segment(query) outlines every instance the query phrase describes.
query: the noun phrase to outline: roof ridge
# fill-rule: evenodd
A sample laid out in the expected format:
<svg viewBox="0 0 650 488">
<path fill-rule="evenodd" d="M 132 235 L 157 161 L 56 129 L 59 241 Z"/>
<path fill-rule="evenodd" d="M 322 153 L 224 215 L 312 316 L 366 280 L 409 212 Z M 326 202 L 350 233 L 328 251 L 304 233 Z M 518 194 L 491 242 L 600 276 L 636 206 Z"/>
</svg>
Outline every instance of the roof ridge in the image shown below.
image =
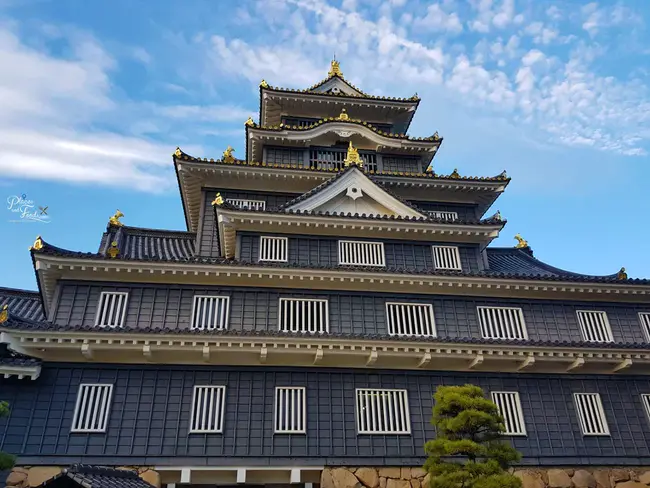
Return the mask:
<svg viewBox="0 0 650 488">
<path fill-rule="evenodd" d="M 9 294 L 19 296 L 23 296 L 24 298 L 35 299 L 40 299 L 40 292 L 37 290 L 30 290 L 8 287 L 0 287 L 0 295 Z"/>
<path fill-rule="evenodd" d="M 179 230 L 175 230 L 161 229 L 141 227 L 131 226 L 125 226 L 120 227 L 127 232 L 131 232 L 138 233 L 136 232 L 149 233 L 155 233 L 173 235 L 186 235 L 189 237 L 196 237 L 197 232 Z"/>
</svg>

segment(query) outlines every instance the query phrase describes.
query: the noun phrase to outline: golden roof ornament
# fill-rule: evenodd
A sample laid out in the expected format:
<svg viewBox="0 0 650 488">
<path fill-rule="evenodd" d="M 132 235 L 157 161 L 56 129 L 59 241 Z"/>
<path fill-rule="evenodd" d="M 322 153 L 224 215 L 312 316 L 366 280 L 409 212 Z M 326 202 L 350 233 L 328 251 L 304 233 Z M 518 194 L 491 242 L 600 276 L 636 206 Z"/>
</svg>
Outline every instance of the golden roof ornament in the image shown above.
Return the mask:
<svg viewBox="0 0 650 488">
<path fill-rule="evenodd" d="M 267 82 L 263 79 L 262 80 L 259 85 L 262 88 L 268 88 L 269 86 Z"/>
<path fill-rule="evenodd" d="M 182 150 L 181 152 L 180 147 L 177 146 L 177 147 L 173 155 L 179 158 L 182 157 Z"/>
<path fill-rule="evenodd" d="M 529 247 L 528 243 L 525 239 L 524 240 L 520 234 L 516 234 L 514 237 L 518 242 L 515 247 L 516 248 L 518 249 L 527 248 Z"/>
<path fill-rule="evenodd" d="M 331 62 L 330 68 L 328 72 L 328 77 L 339 76 L 339 77 L 343 77 L 343 75 L 340 69 L 340 62 L 334 59 Z"/>
<path fill-rule="evenodd" d="M 125 215 L 118 209 L 114 215 L 109 218 L 109 225 L 118 226 L 123 226 L 123 224 L 119 219 Z"/>
<path fill-rule="evenodd" d="M 622 267 L 617 274 L 617 276 L 616 276 L 618 280 L 627 280 L 628 278 L 625 267 Z"/>
<path fill-rule="evenodd" d="M 341 112 L 337 118 L 338 120 L 342 120 L 345 121 L 349 120 L 349 116 L 347 113 L 345 108 L 343 108 Z"/>
<path fill-rule="evenodd" d="M 425 171 L 425 173 L 434 174 L 433 165 L 431 162 L 427 167 Z"/>
<path fill-rule="evenodd" d="M 363 161 L 359 154 L 357 149 L 353 146 L 350 140 L 346 156 L 344 160 L 344 164 L 347 168 L 350 164 L 355 164 L 360 167 L 364 166 L 363 165 Z"/>
<path fill-rule="evenodd" d="M 246 120 L 245 125 L 248 127 L 254 126 L 255 124 L 251 116 Z"/>
<path fill-rule="evenodd" d="M 224 200 L 220 193 L 216 193 L 215 198 L 211 203 L 214 206 L 219 206 L 223 205 L 224 201 Z"/>
<path fill-rule="evenodd" d="M 436 131 L 433 135 L 432 137 L 434 141 L 439 141 L 440 139 L 438 132 Z"/>
<path fill-rule="evenodd" d="M 107 255 L 108 254 L 110 258 L 114 259 L 118 256 L 120 251 L 119 250 L 117 246 L 117 242 L 113 240 L 110 247 L 107 251 Z"/>
<path fill-rule="evenodd" d="M 235 159 L 233 155 L 232 154 L 235 150 L 229 145 L 225 151 L 223 153 L 222 158 L 222 162 L 227 163 L 234 163 Z"/>
<path fill-rule="evenodd" d="M 0 325 L 8 320 L 8 305 L 5 304 L 0 312 Z"/>
<path fill-rule="evenodd" d="M 460 177 L 460 173 L 459 175 L 458 171 L 456 167 L 451 174 L 450 173 L 449 178 L 454 179 L 459 179 Z"/>
<path fill-rule="evenodd" d="M 42 249 L 43 247 L 43 242 L 41 237 L 40 235 L 36 237 L 36 239 L 33 244 L 29 249 L 30 251 L 33 250 L 38 251 Z"/>
</svg>

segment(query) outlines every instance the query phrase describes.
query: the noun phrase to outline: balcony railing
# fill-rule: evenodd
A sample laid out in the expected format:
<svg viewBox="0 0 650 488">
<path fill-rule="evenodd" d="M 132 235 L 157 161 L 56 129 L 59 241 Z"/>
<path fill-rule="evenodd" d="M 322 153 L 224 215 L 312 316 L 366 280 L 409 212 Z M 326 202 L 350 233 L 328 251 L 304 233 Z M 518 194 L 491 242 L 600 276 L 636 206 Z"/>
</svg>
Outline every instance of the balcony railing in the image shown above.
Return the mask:
<svg viewBox="0 0 650 488">
<path fill-rule="evenodd" d="M 302 127 L 306 127 L 319 121 L 319 118 L 299 117 L 282 117 L 281 121 L 284 125 Z M 393 129 L 393 125 L 379 123 L 369 122 L 372 126 L 379 130 L 383 132 L 392 133 Z"/>
<path fill-rule="evenodd" d="M 334 170 L 339 170 L 344 169 L 344 161 L 348 150 L 328 149 L 310 149 L 309 154 L 309 169 Z M 358 151 L 363 161 L 365 168 L 373 171 L 377 171 L 377 154 L 370 152 Z"/>
</svg>

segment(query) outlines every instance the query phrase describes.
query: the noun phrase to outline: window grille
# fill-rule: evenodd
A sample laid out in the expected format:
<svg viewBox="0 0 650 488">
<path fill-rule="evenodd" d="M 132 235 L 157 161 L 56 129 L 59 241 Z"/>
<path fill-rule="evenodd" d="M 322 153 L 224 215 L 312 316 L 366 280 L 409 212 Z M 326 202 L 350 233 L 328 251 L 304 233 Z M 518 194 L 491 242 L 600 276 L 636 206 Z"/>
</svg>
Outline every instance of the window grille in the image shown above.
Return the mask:
<svg viewBox="0 0 650 488">
<path fill-rule="evenodd" d="M 428 211 L 429 216 L 436 219 L 439 219 L 447 221 L 454 221 L 458 220 L 458 213 L 456 212 L 444 211 Z"/>
<path fill-rule="evenodd" d="M 306 433 L 306 389 L 303 387 L 276 387 L 275 400 L 275 433 Z"/>
<path fill-rule="evenodd" d="M 194 386 L 190 425 L 189 433 L 222 433 L 223 431 L 226 386 Z"/>
<path fill-rule="evenodd" d="M 404 336 L 422 336 L 436 337 L 436 331 L 433 307 L 431 304 L 418 304 L 408 303 L 386 302 L 386 308 L 388 329 L 389 335 Z"/>
<path fill-rule="evenodd" d="M 486 339 L 514 339 L 523 340 L 528 339 L 522 308 L 513 307 L 493 307 L 479 306 L 477 308 L 482 337 Z"/>
<path fill-rule="evenodd" d="M 599 393 L 574 393 L 574 397 L 580 424 L 583 435 L 609 435 L 610 433 Z"/>
<path fill-rule="evenodd" d="M 422 171 L 421 166 L 421 158 L 417 157 L 398 156 L 382 155 L 383 169 L 385 171 L 410 172 L 420 173 Z"/>
<path fill-rule="evenodd" d="M 357 405 L 357 428 L 359 434 L 410 434 L 410 423 L 407 390 L 385 389 L 356 389 Z"/>
<path fill-rule="evenodd" d="M 578 310 L 577 315 L 583 338 L 588 342 L 613 342 L 613 338 L 606 312 L 602 311 L 586 311 Z"/>
<path fill-rule="evenodd" d="M 526 435 L 526 431 L 520 399 L 518 392 L 491 392 L 492 401 L 498 406 L 500 413 L 504 419 L 505 430 L 502 433 L 506 435 Z"/>
<path fill-rule="evenodd" d="M 266 148 L 266 158 L 265 162 L 268 164 L 283 164 L 294 165 L 300 167 L 304 166 L 304 150 L 300 148 L 292 149 L 294 148 Z"/>
<path fill-rule="evenodd" d="M 385 266 L 385 261 L 384 244 L 380 242 L 350 241 L 338 240 L 339 260 L 339 264 L 344 265 L 379 266 Z"/>
<path fill-rule="evenodd" d="M 641 400 L 648 419 L 650 422 L 650 394 L 641 394 Z"/>
<path fill-rule="evenodd" d="M 644 335 L 647 342 L 650 342 L 650 312 L 640 312 L 639 314 L 639 318 Z"/>
<path fill-rule="evenodd" d="M 71 431 L 81 433 L 104 432 L 106 431 L 112 397 L 113 384 L 80 384 L 78 392 L 73 419 Z"/>
<path fill-rule="evenodd" d="M 458 246 L 433 246 L 434 265 L 436 269 L 460 270 L 462 269 L 460 259 Z"/>
<path fill-rule="evenodd" d="M 227 328 L 229 315 L 229 297 L 225 296 L 209 296 L 195 295 L 194 297 L 191 324 L 191 329 L 196 330 L 222 330 Z"/>
<path fill-rule="evenodd" d="M 239 208 L 245 209 L 256 210 L 256 211 L 261 210 L 265 210 L 266 201 L 261 200 L 239 199 L 227 198 L 226 202 L 231 204 Z"/>
<path fill-rule="evenodd" d="M 284 237 L 279 237 L 261 236 L 260 241 L 260 246 L 259 261 L 271 261 L 286 262 L 288 259 L 288 238 Z"/>
<path fill-rule="evenodd" d="M 102 327 L 122 327 L 124 322 L 128 298 L 128 292 L 101 292 L 96 315 L 95 325 Z"/>
<path fill-rule="evenodd" d="M 324 333 L 329 332 L 328 301 L 325 299 L 309 299 L 287 298 L 280 298 L 279 309 L 279 330 L 283 332 Z"/>
</svg>

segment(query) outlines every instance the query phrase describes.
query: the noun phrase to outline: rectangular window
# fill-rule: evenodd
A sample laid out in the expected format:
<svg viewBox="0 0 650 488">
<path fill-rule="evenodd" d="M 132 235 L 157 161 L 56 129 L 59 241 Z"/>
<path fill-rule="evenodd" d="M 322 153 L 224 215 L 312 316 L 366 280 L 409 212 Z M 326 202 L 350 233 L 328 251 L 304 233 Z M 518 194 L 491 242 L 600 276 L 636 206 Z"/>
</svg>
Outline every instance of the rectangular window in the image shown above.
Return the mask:
<svg viewBox="0 0 650 488">
<path fill-rule="evenodd" d="M 387 323 L 389 335 L 405 336 L 436 337 L 436 331 L 433 308 L 432 304 L 420 304 L 406 303 L 386 302 Z"/>
<path fill-rule="evenodd" d="M 190 433 L 222 433 L 223 431 L 226 386 L 194 386 L 189 434 Z"/>
<path fill-rule="evenodd" d="M 428 211 L 429 216 L 436 219 L 440 219 L 446 221 L 454 221 L 458 220 L 458 213 L 456 212 L 444 211 Z"/>
<path fill-rule="evenodd" d="M 648 421 L 650 421 L 650 394 L 641 394 L 641 399 Z"/>
<path fill-rule="evenodd" d="M 647 342 L 650 342 L 650 312 L 640 312 L 639 314 L 639 318 L 644 335 Z"/>
<path fill-rule="evenodd" d="M 387 389 L 356 389 L 357 411 L 357 428 L 359 434 L 410 434 L 410 423 L 407 390 Z"/>
<path fill-rule="evenodd" d="M 500 339 L 523 340 L 528 339 L 527 332 L 524 320 L 522 308 L 512 307 L 493 307 L 479 306 L 477 308 L 482 337 L 486 339 Z"/>
<path fill-rule="evenodd" d="M 101 433 L 106 431 L 112 397 L 113 384 L 80 384 L 72 423 L 71 432 L 86 433 L 90 433 L 97 432 Z"/>
<path fill-rule="evenodd" d="M 280 237 L 260 236 L 260 246 L 259 261 L 264 261 L 287 262 L 288 258 L 288 238 L 284 237 Z"/>
<path fill-rule="evenodd" d="M 339 262 L 340 265 L 384 266 L 385 262 L 384 243 L 380 242 L 350 241 L 338 240 Z"/>
<path fill-rule="evenodd" d="M 194 298 L 191 322 L 191 329 L 196 330 L 222 330 L 227 328 L 229 313 L 229 297 L 223 296 L 207 296 L 195 295 Z"/>
<path fill-rule="evenodd" d="M 275 400 L 275 416 L 274 429 L 275 433 L 282 433 L 293 434 L 306 433 L 306 389 L 303 387 L 276 387 Z"/>
<path fill-rule="evenodd" d="M 580 424 L 583 435 L 608 435 L 610 434 L 605 415 L 600 396 L 598 393 L 574 393 L 574 397 Z"/>
<path fill-rule="evenodd" d="M 606 312 L 602 311 L 586 311 L 578 310 L 577 315 L 583 338 L 586 342 L 613 342 L 613 338 L 610 326 Z"/>
<path fill-rule="evenodd" d="M 434 261 L 434 265 L 436 269 L 462 270 L 459 253 L 459 250 L 457 246 L 432 246 Z"/>
<path fill-rule="evenodd" d="M 505 430 L 502 432 L 506 435 L 526 435 L 526 431 L 520 399 L 518 392 L 491 392 L 492 401 L 498 406 L 500 412 L 504 419 Z"/>
<path fill-rule="evenodd" d="M 308 299 L 286 298 L 280 298 L 279 309 L 279 330 L 283 332 L 325 333 L 329 332 L 328 301 L 325 299 Z"/>
<path fill-rule="evenodd" d="M 266 201 L 261 200 L 239 199 L 229 198 L 225 201 L 239 208 L 245 209 L 256 210 L 265 210 Z"/>
<path fill-rule="evenodd" d="M 101 292 L 96 315 L 95 325 L 102 327 L 122 327 L 124 322 L 128 298 L 128 292 Z"/>
</svg>

